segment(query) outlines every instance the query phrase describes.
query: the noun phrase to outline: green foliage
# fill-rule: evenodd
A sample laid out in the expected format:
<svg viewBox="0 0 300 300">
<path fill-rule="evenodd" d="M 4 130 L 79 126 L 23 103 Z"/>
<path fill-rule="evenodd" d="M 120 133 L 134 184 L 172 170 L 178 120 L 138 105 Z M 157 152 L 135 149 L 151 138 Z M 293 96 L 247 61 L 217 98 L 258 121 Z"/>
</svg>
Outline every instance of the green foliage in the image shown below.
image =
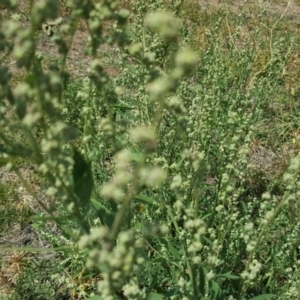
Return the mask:
<svg viewBox="0 0 300 300">
<path fill-rule="evenodd" d="M 50 1 L 29 2 L 29 26 L 24 28 L 18 18 L 1 18 L 1 58 L 12 57 L 25 74 L 22 80 L 15 82 L 5 59 L 0 62 L 0 158 L 7 171 L 15 172 L 27 192 L 43 208 L 43 216 L 33 218 L 33 226 L 42 239 L 47 240 L 57 253 L 54 260 L 40 256 L 38 261 L 26 262 L 15 286 L 16 299 L 168 299 L 269 299 L 279 296 L 283 299 L 298 299 L 299 275 L 299 186 L 300 164 L 296 135 L 299 126 L 298 107 L 294 100 L 298 93 L 286 91 L 286 84 L 296 83 L 293 78 L 282 75 L 299 44 L 294 31 L 291 35 L 282 34 L 283 17 L 270 20 L 263 6 L 252 17 L 245 4 L 238 15 L 223 8 L 194 14 L 195 3 L 179 1 L 133 1 L 124 3 L 131 11 L 124 9 L 115 1 Z M 86 25 L 88 38 L 84 49 L 91 61 L 81 81 L 72 75 L 67 63 L 73 40 L 81 23 Z M 68 10 L 63 22 L 49 40 L 57 47 L 58 59 L 53 63 L 38 51 L 38 31 L 44 22 L 57 18 L 67 4 Z M 38 187 L 30 185 L 19 169 L 30 163 L 41 183 Z M 111 76 L 104 57 L 98 53 L 108 48 L 113 49 L 110 59 L 118 69 L 118 75 Z M 49 233 L 43 226 L 50 219 L 60 228 L 60 234 Z M 286 141 L 293 141 L 295 151 L 283 157 L 278 148 L 288 146 Z M 7 186 L 0 184 L 3 206 L 9 194 Z"/>
</svg>

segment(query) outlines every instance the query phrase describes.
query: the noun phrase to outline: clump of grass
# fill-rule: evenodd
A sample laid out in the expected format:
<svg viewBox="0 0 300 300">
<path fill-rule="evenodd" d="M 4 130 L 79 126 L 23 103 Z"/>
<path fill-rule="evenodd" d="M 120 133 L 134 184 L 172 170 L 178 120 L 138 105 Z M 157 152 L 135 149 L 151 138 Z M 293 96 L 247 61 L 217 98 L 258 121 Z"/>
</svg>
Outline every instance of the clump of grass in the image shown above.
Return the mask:
<svg viewBox="0 0 300 300">
<path fill-rule="evenodd" d="M 14 221 L 20 220 L 20 216 L 22 219 L 22 215 L 18 209 L 17 206 L 18 199 L 16 191 L 15 192 L 16 186 L 13 184 L 10 185 L 6 184 L 1 184 L 0 186 L 1 204 L 0 202 L 1 212 L 1 220 L 0 225 L 1 223 L 2 232 L 6 232 L 7 228 L 9 228 L 11 224 L 12 221 L 16 222 Z"/>
</svg>

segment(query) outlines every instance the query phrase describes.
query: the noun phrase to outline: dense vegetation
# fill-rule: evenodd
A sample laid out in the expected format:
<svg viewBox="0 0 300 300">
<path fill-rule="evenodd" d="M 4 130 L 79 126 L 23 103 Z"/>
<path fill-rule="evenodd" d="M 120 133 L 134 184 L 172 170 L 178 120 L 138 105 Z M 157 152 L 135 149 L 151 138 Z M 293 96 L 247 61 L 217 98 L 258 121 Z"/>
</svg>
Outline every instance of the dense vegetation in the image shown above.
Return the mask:
<svg viewBox="0 0 300 300">
<path fill-rule="evenodd" d="M 209 299 L 213 300 L 230 299 L 300 299 L 300 219 L 299 94 L 299 22 L 284 17 L 288 10 L 283 7 L 279 13 L 270 12 L 268 5 L 249 1 L 238 6 L 220 5 L 205 7 L 192 0 L 115 1 L 111 0 L 62 1 L 54 0 L 20 2 L 0 0 L 0 215 L 1 299 L 144 299 Z M 72 72 L 71 53 L 77 31 L 86 33 L 86 42 L 82 50 L 89 59 L 87 69 L 82 65 L 80 77 Z M 40 41 L 45 38 L 45 31 L 52 51 L 40 51 Z M 31 234 L 20 243 L 13 243 L 13 235 L 23 234 L 25 229 Z"/>
</svg>

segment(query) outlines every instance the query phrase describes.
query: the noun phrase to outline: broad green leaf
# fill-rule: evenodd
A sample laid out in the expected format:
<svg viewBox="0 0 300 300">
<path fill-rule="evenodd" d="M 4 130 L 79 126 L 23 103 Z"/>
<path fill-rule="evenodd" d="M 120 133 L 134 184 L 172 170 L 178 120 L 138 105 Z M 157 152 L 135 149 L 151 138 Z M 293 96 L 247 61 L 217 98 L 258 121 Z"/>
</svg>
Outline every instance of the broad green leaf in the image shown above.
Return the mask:
<svg viewBox="0 0 300 300">
<path fill-rule="evenodd" d="M 263 295 L 256 296 L 248 300 L 266 300 L 271 299 L 275 297 L 279 297 L 275 294 L 261 294 Z"/>
<path fill-rule="evenodd" d="M 210 216 L 213 214 L 209 213 L 203 216 L 201 216 L 201 220 L 203 220 L 203 221 L 210 217 Z"/>
<path fill-rule="evenodd" d="M 211 281 L 211 289 L 213 293 L 215 296 L 218 295 L 220 289 L 218 285 L 215 281 Z"/>
<path fill-rule="evenodd" d="M 231 272 L 226 272 L 228 273 L 218 274 L 214 277 L 219 278 L 235 279 L 240 279 L 240 277 L 236 275 L 232 275 Z"/>
<path fill-rule="evenodd" d="M 85 212 L 89 210 L 90 198 L 92 193 L 93 187 L 93 181 L 91 167 L 90 163 L 86 162 L 85 158 L 83 156 L 78 150 L 74 149 L 74 157 L 73 155 L 74 163 L 73 172 L 74 190 L 75 194 L 76 194 L 80 201 L 79 206 Z"/>
<path fill-rule="evenodd" d="M 181 257 L 180 253 L 179 252 L 173 245 L 173 244 L 168 241 L 167 242 L 170 253 L 177 259 L 180 259 Z"/>
<path fill-rule="evenodd" d="M 211 293 L 210 298 L 212 300 L 225 300 L 225 296 L 224 294 L 217 283 L 215 281 L 211 281 L 210 284 L 210 289 Z"/>
<path fill-rule="evenodd" d="M 152 300 L 160 300 L 165 299 L 165 296 L 163 294 L 155 293 L 150 293 L 149 296 L 149 298 L 147 299 Z"/>
<path fill-rule="evenodd" d="M 212 241 L 206 237 L 204 236 L 203 235 L 204 240 L 210 245 L 212 245 Z"/>
<path fill-rule="evenodd" d="M 159 257 L 152 259 L 151 262 L 156 263 L 159 265 L 159 264 L 163 265 L 161 264 L 165 263 L 166 259 Z"/>
<path fill-rule="evenodd" d="M 180 290 L 177 288 L 173 289 L 172 289 L 166 292 L 165 295 L 165 296 L 168 300 L 169 298 L 178 294 L 180 294 Z"/>
<path fill-rule="evenodd" d="M 205 276 L 203 267 L 200 264 L 199 269 L 199 285 L 198 283 L 199 292 L 202 294 L 200 295 L 205 295 Z"/>
<path fill-rule="evenodd" d="M 140 152 L 135 152 L 137 153 L 133 153 L 132 156 L 132 160 L 138 163 L 140 163 L 144 161 L 144 154 Z"/>
<path fill-rule="evenodd" d="M 125 33 L 127 37 L 128 37 L 135 41 L 139 41 L 140 39 L 140 38 L 136 36 L 136 35 L 129 31 L 126 31 Z"/>
<path fill-rule="evenodd" d="M 101 203 L 94 199 L 91 199 L 91 202 L 97 212 L 97 214 L 103 224 L 108 226 L 110 228 L 114 220 L 114 213 L 112 212 Z"/>
<path fill-rule="evenodd" d="M 248 209 L 246 203 L 243 201 L 241 201 L 242 206 L 244 213 L 247 213 Z"/>
<path fill-rule="evenodd" d="M 153 199 L 153 198 L 143 194 L 139 194 L 135 196 L 134 200 L 143 204 L 147 204 L 154 205 L 158 203 Z"/>
<path fill-rule="evenodd" d="M 100 296 L 93 296 L 86 299 L 87 300 L 102 300 L 104 299 Z"/>
<path fill-rule="evenodd" d="M 132 72 L 132 73 L 139 74 L 139 72 L 138 68 L 136 68 L 129 64 L 126 64 L 125 66 L 128 70 Z"/>
</svg>

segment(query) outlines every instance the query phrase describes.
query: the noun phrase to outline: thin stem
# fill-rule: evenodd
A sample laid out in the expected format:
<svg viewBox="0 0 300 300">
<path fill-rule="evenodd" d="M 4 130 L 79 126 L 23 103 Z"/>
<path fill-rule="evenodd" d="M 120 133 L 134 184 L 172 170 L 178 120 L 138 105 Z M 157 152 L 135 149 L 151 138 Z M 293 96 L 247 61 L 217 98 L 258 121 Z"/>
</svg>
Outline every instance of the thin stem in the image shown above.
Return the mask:
<svg viewBox="0 0 300 300">
<path fill-rule="evenodd" d="M 193 284 L 193 287 L 195 295 L 195 299 L 199 299 L 198 296 L 198 288 L 196 282 L 196 280 L 193 268 L 192 267 L 188 258 L 189 256 L 189 254 L 187 250 L 187 245 L 185 240 L 184 240 L 181 245 L 182 250 L 186 257 L 186 262 L 188 274 Z M 175 218 L 172 212 L 172 210 L 170 206 L 167 206 L 167 208 L 168 214 L 178 234 L 179 235 L 181 231 Z"/>
<path fill-rule="evenodd" d="M 122 201 L 122 205 L 120 209 L 118 210 L 114 219 L 110 233 L 110 240 L 113 241 L 117 236 L 120 229 L 121 224 L 124 217 L 129 207 L 134 195 L 135 195 L 138 187 L 138 171 L 136 171 L 134 181 L 133 179 L 134 184 L 130 191 L 125 197 L 126 198 Z"/>
<path fill-rule="evenodd" d="M 35 159 L 38 164 L 42 163 L 43 161 L 43 156 L 42 156 L 38 146 L 34 137 L 30 129 L 23 127 L 23 130 L 26 137 L 28 143 L 30 147 L 33 151 L 35 153 L 36 159 Z"/>
<path fill-rule="evenodd" d="M 91 110 L 91 106 L 92 90 L 92 83 L 90 80 L 89 87 L 89 94 L 88 99 L 86 105 L 86 107 L 88 110 L 85 115 L 84 123 L 83 136 L 84 138 L 89 136 L 89 121 L 91 116 L 90 114 Z M 84 145 L 85 158 L 86 157 L 88 160 L 88 152 L 89 154 L 88 147 L 88 141 L 84 141 L 83 145 Z"/>
</svg>

